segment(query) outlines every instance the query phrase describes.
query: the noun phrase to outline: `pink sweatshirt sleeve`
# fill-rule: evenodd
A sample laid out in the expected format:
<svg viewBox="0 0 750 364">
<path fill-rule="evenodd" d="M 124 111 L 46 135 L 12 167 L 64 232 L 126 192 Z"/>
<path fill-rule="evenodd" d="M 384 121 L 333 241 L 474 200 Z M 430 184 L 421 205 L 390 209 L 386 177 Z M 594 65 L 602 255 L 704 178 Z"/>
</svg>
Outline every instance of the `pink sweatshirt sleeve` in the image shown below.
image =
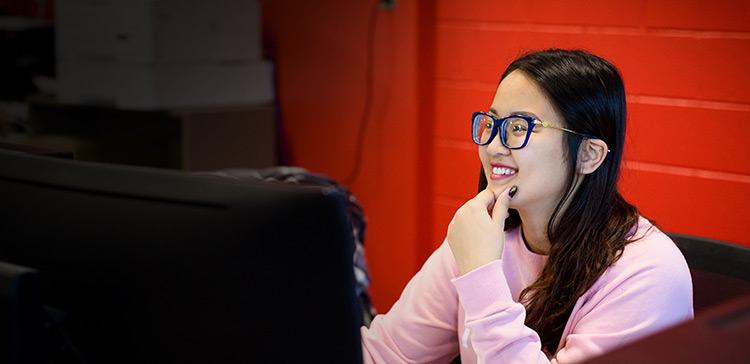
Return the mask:
<svg viewBox="0 0 750 364">
<path fill-rule="evenodd" d="M 502 267 L 502 261 L 498 260 L 476 269 L 454 280 L 453 283 L 459 295 L 461 303 L 466 313 L 466 327 L 471 330 L 472 336 L 471 342 L 479 362 L 486 363 L 549 363 L 550 361 L 542 351 L 540 341 L 536 332 L 524 325 L 525 315 L 525 309 L 523 305 L 513 301 Z"/>
<path fill-rule="evenodd" d="M 458 353 L 458 343 L 456 337 L 458 298 L 455 290 L 450 283 L 451 279 L 458 275 L 458 269 L 447 244 L 443 244 L 432 255 L 417 274 L 411 279 L 398 300 L 387 314 L 376 316 L 369 328 L 361 327 L 362 346 L 365 363 L 449 363 Z"/>
</svg>

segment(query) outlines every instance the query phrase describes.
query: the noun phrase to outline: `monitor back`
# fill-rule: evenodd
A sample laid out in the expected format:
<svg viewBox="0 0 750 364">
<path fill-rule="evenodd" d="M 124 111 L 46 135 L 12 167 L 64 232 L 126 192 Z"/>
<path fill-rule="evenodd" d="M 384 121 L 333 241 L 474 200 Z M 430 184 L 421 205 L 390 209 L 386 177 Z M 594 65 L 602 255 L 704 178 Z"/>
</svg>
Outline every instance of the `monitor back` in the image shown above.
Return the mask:
<svg viewBox="0 0 750 364">
<path fill-rule="evenodd" d="M 258 362 L 281 363 L 298 362 L 355 363 L 361 361 L 359 330 L 362 316 L 354 292 L 351 229 L 347 219 L 343 197 L 335 190 L 225 179 L 173 171 L 71 161 L 0 152 L 0 212 L 3 223 L 0 259 L 39 271 L 48 329 L 40 348 L 55 362 Z"/>
</svg>

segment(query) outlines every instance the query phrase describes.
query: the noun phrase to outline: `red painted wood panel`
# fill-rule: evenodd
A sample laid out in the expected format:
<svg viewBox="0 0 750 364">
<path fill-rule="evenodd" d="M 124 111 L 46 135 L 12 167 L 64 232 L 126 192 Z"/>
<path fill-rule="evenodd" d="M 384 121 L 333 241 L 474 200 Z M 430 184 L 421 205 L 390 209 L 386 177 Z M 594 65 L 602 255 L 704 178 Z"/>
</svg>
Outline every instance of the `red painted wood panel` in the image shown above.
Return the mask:
<svg viewBox="0 0 750 364">
<path fill-rule="evenodd" d="M 480 168 L 480 164 L 477 147 L 470 141 L 462 143 L 444 142 L 437 142 L 434 149 L 434 183 L 433 192 L 435 195 L 446 196 L 463 199 L 468 199 L 476 193 L 478 179 Z"/>
<path fill-rule="evenodd" d="M 750 103 L 750 93 L 743 91 L 750 82 L 750 74 L 747 70 L 747 61 L 750 57 L 750 39 L 704 39 L 688 37 L 620 34 L 558 33 L 535 31 L 531 28 L 512 30 L 478 28 L 463 24 L 459 26 L 439 26 L 437 34 L 437 79 L 495 83 L 509 62 L 525 51 L 550 47 L 579 48 L 587 49 L 610 60 L 622 71 L 628 92 L 633 94 L 654 95 L 691 99 L 710 100 L 734 103 Z"/>
<path fill-rule="evenodd" d="M 629 128 L 627 158 L 639 161 L 707 170 L 750 175 L 750 153 L 746 150 L 750 139 L 750 111 L 732 110 L 720 110 L 690 107 L 644 104 L 630 102 L 629 107 Z"/>
<path fill-rule="evenodd" d="M 750 22 L 748 18 L 750 11 L 750 2 L 741 0 L 715 0 L 711 1 L 699 0 L 651 0 L 646 2 L 645 17 L 645 24 L 650 27 L 688 29 L 692 30 L 733 31 L 750 31 Z"/>
<path fill-rule="evenodd" d="M 713 238 L 750 247 L 750 214 L 746 211 L 750 205 L 750 182 L 746 182 L 670 174 L 668 169 L 657 166 L 635 166 L 626 170 L 621 184 L 624 196 L 638 207 L 646 217 L 657 220 L 664 230 L 669 231 Z"/>
<path fill-rule="evenodd" d="M 644 27 L 666 29 L 725 31 L 750 31 L 750 24 L 747 20 L 747 14 L 750 14 L 750 2 L 733 0 L 704 1 L 700 0 L 656 0 L 622 1 L 595 1 L 579 0 L 557 1 L 531 0 L 521 1 L 466 0 L 468 1 L 439 1 L 437 18 L 444 20 L 460 20 L 482 22 L 492 22 L 589 26 Z"/>
<path fill-rule="evenodd" d="M 435 107 L 435 116 L 433 134 L 436 139 L 449 139 L 459 141 L 471 141 L 471 114 L 476 111 L 487 111 L 491 105 L 497 85 L 497 83 L 475 84 L 469 84 L 457 82 L 438 82 L 436 86 Z"/>
<path fill-rule="evenodd" d="M 432 245 L 433 250 L 437 248 L 443 242 L 446 237 L 449 224 L 458 208 L 462 206 L 467 200 L 450 198 L 436 198 L 433 204 L 432 208 L 434 212 L 434 220 L 433 247 Z"/>
<path fill-rule="evenodd" d="M 499 22 L 541 24 L 598 25 L 632 26 L 641 22 L 644 6 L 644 1 L 595 1 L 579 0 L 557 1 L 531 0 L 517 1 L 469 0 L 467 1 L 440 1 L 438 8 L 438 18 L 441 19 L 478 21 L 483 22 Z"/>
<path fill-rule="evenodd" d="M 747 60 L 750 55 L 750 39 L 706 39 L 683 37 L 646 36 L 623 36 L 611 40 L 622 44 L 611 44 L 602 50 L 613 56 L 613 60 L 622 70 L 629 93 L 635 94 L 667 96 L 688 99 L 709 100 L 733 103 L 750 103 L 750 93 L 746 92 L 750 76 L 747 70 Z"/>
</svg>

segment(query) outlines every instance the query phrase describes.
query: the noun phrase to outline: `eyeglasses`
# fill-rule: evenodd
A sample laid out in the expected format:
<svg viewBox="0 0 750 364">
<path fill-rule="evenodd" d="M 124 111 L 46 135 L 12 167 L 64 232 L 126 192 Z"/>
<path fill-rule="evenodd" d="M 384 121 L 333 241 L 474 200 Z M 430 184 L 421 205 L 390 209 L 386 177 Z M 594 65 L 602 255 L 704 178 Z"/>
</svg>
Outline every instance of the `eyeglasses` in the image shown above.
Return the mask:
<svg viewBox="0 0 750 364">
<path fill-rule="evenodd" d="M 564 128 L 552 125 L 529 116 L 519 115 L 513 115 L 503 118 L 499 118 L 491 114 L 484 112 L 475 112 L 472 116 L 472 137 L 474 142 L 478 145 L 486 145 L 490 143 L 499 132 L 501 142 L 507 149 L 520 149 L 526 146 L 534 126 L 538 125 L 545 128 L 549 127 L 581 136 L 594 139 L 600 139 L 594 136 L 577 132 Z"/>
</svg>

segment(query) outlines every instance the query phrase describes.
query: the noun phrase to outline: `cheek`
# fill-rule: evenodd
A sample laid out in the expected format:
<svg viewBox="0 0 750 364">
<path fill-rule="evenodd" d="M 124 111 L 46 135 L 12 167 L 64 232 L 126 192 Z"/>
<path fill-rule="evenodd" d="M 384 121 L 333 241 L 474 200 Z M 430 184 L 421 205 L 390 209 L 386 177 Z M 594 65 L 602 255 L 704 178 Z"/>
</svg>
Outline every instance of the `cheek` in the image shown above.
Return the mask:
<svg viewBox="0 0 750 364">
<path fill-rule="evenodd" d="M 559 198 L 565 193 L 565 189 L 567 186 L 569 173 L 568 172 L 568 166 L 569 162 L 563 158 L 553 158 L 548 166 L 546 178 L 551 195 L 552 194 Z"/>
<path fill-rule="evenodd" d="M 487 153 L 487 147 L 485 146 L 479 146 L 478 149 L 478 154 L 481 162 L 483 166 L 485 166 L 489 159 L 489 157 Z"/>
<path fill-rule="evenodd" d="M 516 153 L 514 158 L 519 167 L 519 173 L 518 178 L 513 182 L 519 186 L 518 200 L 515 197 L 512 201 L 519 203 L 541 200 L 553 200 L 559 198 L 562 194 L 567 182 L 567 160 L 560 155 L 560 151 L 555 148 L 534 150 L 533 153 Z M 530 148 L 528 152 L 533 152 Z"/>
</svg>

